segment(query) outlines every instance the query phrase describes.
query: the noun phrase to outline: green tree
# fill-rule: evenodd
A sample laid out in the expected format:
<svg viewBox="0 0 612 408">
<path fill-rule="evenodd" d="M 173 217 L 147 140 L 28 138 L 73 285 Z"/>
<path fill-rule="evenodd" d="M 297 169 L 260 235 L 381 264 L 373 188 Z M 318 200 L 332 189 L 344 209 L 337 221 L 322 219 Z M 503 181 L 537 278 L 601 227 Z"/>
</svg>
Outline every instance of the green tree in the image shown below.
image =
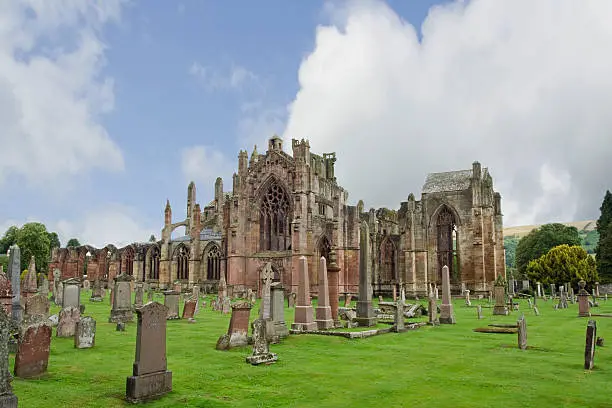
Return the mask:
<svg viewBox="0 0 612 408">
<path fill-rule="evenodd" d="M 74 238 L 71 238 L 67 243 L 67 247 L 77 247 L 81 245 L 78 239 Z"/>
<path fill-rule="evenodd" d="M 553 283 L 558 285 L 562 285 L 569 281 L 574 287 L 582 279 L 591 284 L 599 280 L 595 260 L 581 246 L 571 246 L 563 244 L 555 247 L 539 258 L 535 260 L 530 261 L 527 267 L 527 274 L 530 280 L 549 284 Z"/>
<path fill-rule="evenodd" d="M 544 224 L 539 228 L 533 230 L 527 235 L 520 239 L 516 248 L 516 267 L 519 273 L 525 275 L 529 262 L 539 258 L 553 248 L 559 245 L 566 244 L 572 246 L 581 245 L 581 240 L 577 228 L 558 223 Z"/>
<path fill-rule="evenodd" d="M 50 254 L 50 241 L 48 232 L 44 224 L 34 222 L 25 224 L 19 230 L 17 236 L 17 243 L 21 250 L 21 269 L 23 270 L 27 268 L 32 255 L 34 255 L 36 264 L 37 271 L 47 271 Z"/>
<path fill-rule="evenodd" d="M 7 273 L 8 271 L 8 256 L 5 254 L 0 254 L 0 265 L 2 265 L 4 269 L 4 272 Z"/>
<path fill-rule="evenodd" d="M 599 239 L 596 251 L 596 258 L 598 270 L 603 282 L 608 282 L 612 281 L 612 247 L 610 243 L 609 235 L 612 234 L 610 227 L 612 224 L 612 193 L 608 190 L 605 195 L 600 210 L 600 216 L 597 222 L 597 230 L 599 233 Z"/>
<path fill-rule="evenodd" d="M 0 239 L 0 254 L 6 254 L 9 248 L 16 243 L 17 239 L 17 235 L 19 228 L 15 226 L 11 226 L 5 233 L 2 239 Z"/>
<path fill-rule="evenodd" d="M 505 257 L 506 267 L 509 268 L 516 268 L 516 263 L 515 259 L 516 257 L 516 248 L 519 242 L 519 238 L 515 236 L 508 236 L 504 238 Z"/>
<path fill-rule="evenodd" d="M 50 232 L 48 234 L 50 242 L 50 249 L 56 248 L 60 248 L 61 246 L 61 244 L 57 233 L 55 232 Z"/>
</svg>

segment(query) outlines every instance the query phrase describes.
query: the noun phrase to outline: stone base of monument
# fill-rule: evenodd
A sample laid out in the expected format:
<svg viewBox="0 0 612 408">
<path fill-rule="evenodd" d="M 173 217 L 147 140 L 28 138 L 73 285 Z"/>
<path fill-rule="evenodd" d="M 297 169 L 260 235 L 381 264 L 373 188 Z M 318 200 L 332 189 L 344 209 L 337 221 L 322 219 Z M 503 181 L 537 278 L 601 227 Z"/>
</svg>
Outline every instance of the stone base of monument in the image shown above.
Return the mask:
<svg viewBox="0 0 612 408">
<path fill-rule="evenodd" d="M 269 352 L 267 353 L 260 354 L 248 356 L 246 358 L 246 362 L 252 364 L 252 365 L 267 364 L 273 363 L 278 360 L 278 356 L 274 353 Z"/>
<path fill-rule="evenodd" d="M 315 320 L 315 322 L 317 325 L 318 330 L 325 330 L 334 328 L 334 321 L 331 319 L 327 320 Z"/>
<path fill-rule="evenodd" d="M 376 325 L 377 323 L 377 318 L 375 317 L 357 317 L 352 320 L 360 327 L 371 327 Z"/>
<path fill-rule="evenodd" d="M 133 322 L 134 318 L 133 317 L 133 313 L 131 309 L 118 309 L 116 310 L 111 310 L 111 315 L 109 318 L 109 323 L 129 322 Z"/>
<path fill-rule="evenodd" d="M 453 312 L 453 306 L 449 304 L 449 305 L 442 304 L 441 306 L 440 304 L 440 315 L 439 320 L 440 324 L 454 324 L 456 323 L 455 316 Z"/>
<path fill-rule="evenodd" d="M 128 377 L 126 383 L 126 401 L 133 403 L 139 403 L 158 398 L 171 391 L 172 391 L 172 374 L 169 370 L 160 372 Z"/>
<path fill-rule="evenodd" d="M 509 313 L 508 308 L 505 306 L 494 306 L 493 313 L 493 315 L 508 315 Z"/>
<path fill-rule="evenodd" d="M 274 321 L 273 324 L 273 329 L 274 335 L 279 337 L 281 339 L 286 338 L 289 334 L 289 330 L 285 322 Z"/>
<path fill-rule="evenodd" d="M 18 408 L 18 399 L 16 395 L 12 394 L 7 394 L 3 395 L 0 395 L 0 407 L 5 408 Z"/>
<path fill-rule="evenodd" d="M 293 323 L 291 326 L 291 330 L 300 331 L 312 331 L 317 330 L 317 325 L 314 321 L 309 323 Z"/>
</svg>

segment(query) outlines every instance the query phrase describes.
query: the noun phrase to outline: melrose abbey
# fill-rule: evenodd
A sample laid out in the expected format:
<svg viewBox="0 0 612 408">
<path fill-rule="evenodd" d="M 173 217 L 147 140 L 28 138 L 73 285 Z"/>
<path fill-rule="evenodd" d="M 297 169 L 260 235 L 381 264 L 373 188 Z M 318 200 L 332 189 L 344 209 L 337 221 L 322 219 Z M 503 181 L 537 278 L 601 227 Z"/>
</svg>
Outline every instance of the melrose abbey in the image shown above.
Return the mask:
<svg viewBox="0 0 612 408">
<path fill-rule="evenodd" d="M 268 262 L 272 265 L 275 281 L 280 281 L 287 292 L 296 292 L 298 283 L 298 259 L 303 256 L 307 258 L 312 293 L 317 291 L 319 258 L 323 257 L 340 267 L 338 279 L 340 293 L 358 293 L 360 258 L 360 226 L 370 233 L 370 246 L 364 270 L 370 273 L 374 293 L 383 294 L 403 288 L 408 296 L 426 296 L 430 285 L 441 285 L 441 267 L 448 265 L 453 292 L 469 289 L 474 293 L 490 292 L 498 275 L 506 276 L 502 229 L 501 195 L 494 190 L 492 178 L 487 169 L 475 161 L 470 169 L 428 174 L 418 201 L 411 192 L 395 211 L 385 208 L 365 210 L 361 201 L 355 206 L 348 205 L 348 193 L 334 176 L 336 153 L 312 154 L 308 140 L 292 140 L 292 156 L 283 151 L 283 140 L 276 136 L 270 139 L 266 153 L 239 151 L 237 173 L 233 174 L 231 191 L 224 191 L 223 181 L 218 177 L 214 187 L 214 199 L 202 208 L 197 201 L 195 183 L 190 183 L 187 189 L 186 218 L 175 218 L 169 201 L 166 205 L 160 242 L 134 243 L 120 249 L 110 244 L 100 249 L 87 246 L 54 249 L 49 267 L 49 278 L 59 269 L 62 279 L 87 276 L 88 280 L 110 281 L 123 272 L 160 289 L 179 283 L 185 288 L 195 284 L 208 291 L 214 291 L 222 278 L 235 295 L 251 289 L 260 293 L 263 284 L 262 269 Z M 173 237 L 173 231 L 184 226 L 185 236 Z"/>
</svg>

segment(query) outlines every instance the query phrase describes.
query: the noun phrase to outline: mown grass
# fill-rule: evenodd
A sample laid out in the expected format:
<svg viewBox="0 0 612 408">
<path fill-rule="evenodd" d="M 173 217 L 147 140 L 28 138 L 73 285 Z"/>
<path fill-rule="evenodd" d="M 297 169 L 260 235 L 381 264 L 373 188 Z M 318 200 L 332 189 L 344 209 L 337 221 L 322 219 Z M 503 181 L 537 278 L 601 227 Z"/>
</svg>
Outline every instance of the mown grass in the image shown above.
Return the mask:
<svg viewBox="0 0 612 408">
<path fill-rule="evenodd" d="M 599 407 L 612 406 L 609 389 L 612 378 L 612 346 L 597 348 L 594 371 L 583 370 L 586 324 L 588 319 L 577 317 L 577 304 L 565 310 L 553 310 L 552 302 L 537 301 L 542 315 L 536 317 L 524 301 L 520 303 L 528 324 L 529 350 L 517 349 L 517 335 L 475 333 L 471 329 L 493 323 L 509 323 L 517 321 L 518 313 L 507 316 L 491 316 L 492 309 L 484 308 L 485 319 L 477 321 L 475 301 L 470 309 L 460 299 L 454 303 L 458 324 L 422 328 L 412 331 L 351 340 L 338 337 L 301 335 L 288 337 L 280 344 L 271 346 L 271 351 L 279 354 L 279 362 L 269 366 L 251 366 L 244 361 L 251 352 L 249 348 L 221 352 L 214 349 L 217 338 L 227 330 L 229 317 L 205 308 L 200 311 L 195 325 L 182 320 L 168 322 L 167 335 L 168 368 L 173 372 L 173 391 L 162 398 L 146 405 L 152 407 L 320 407 L 344 406 L 417 407 L 442 406 L 465 407 L 510 406 Z M 109 302 L 91 303 L 84 292 L 85 313 L 97 319 L 96 345 L 93 349 L 79 350 L 74 348 L 72 339 L 53 338 L 48 373 L 44 378 L 33 380 L 14 379 L 13 386 L 21 407 L 121 407 L 129 405 L 124 401 L 126 377 L 131 375 L 135 349 L 136 323 L 128 324 L 126 332 L 116 332 L 114 324 L 107 323 L 110 310 Z M 612 328 L 612 318 L 597 317 L 598 335 L 605 337 Z M 596 313 L 612 313 L 612 301 L 603 303 Z M 286 309 L 288 325 L 293 319 L 293 310 Z M 255 307 L 250 315 L 255 318 Z"/>
</svg>

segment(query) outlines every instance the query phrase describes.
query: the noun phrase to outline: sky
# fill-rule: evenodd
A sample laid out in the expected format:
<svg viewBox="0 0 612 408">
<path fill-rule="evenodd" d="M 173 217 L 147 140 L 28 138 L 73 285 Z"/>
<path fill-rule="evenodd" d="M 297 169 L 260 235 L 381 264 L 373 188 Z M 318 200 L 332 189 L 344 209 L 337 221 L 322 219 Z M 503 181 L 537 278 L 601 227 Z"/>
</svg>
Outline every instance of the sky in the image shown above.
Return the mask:
<svg viewBox="0 0 612 408">
<path fill-rule="evenodd" d="M 363 198 L 366 207 L 398 208 L 412 191 L 418 199 L 427 173 L 466 169 L 477 159 L 492 173 L 495 189 L 501 193 L 505 226 L 596 219 L 606 189 L 612 189 L 612 74 L 612 24 L 612 2 L 595 0 L 430 1 L 416 0 L 205 1 L 201 0 L 0 0 L 0 235 L 10 226 L 38 220 L 59 234 L 63 245 L 71 237 L 96 246 L 148 240 L 151 234 L 160 237 L 166 200 L 171 202 L 175 221 L 185 217 L 187 184 L 193 179 L 202 206 L 212 200 L 215 177 L 222 176 L 228 192 L 240 149 L 266 151 L 267 139 L 278 133 L 290 154 L 290 139 L 308 139 L 314 153 L 337 152 L 336 177 L 349 192 L 350 205 Z"/>
</svg>

